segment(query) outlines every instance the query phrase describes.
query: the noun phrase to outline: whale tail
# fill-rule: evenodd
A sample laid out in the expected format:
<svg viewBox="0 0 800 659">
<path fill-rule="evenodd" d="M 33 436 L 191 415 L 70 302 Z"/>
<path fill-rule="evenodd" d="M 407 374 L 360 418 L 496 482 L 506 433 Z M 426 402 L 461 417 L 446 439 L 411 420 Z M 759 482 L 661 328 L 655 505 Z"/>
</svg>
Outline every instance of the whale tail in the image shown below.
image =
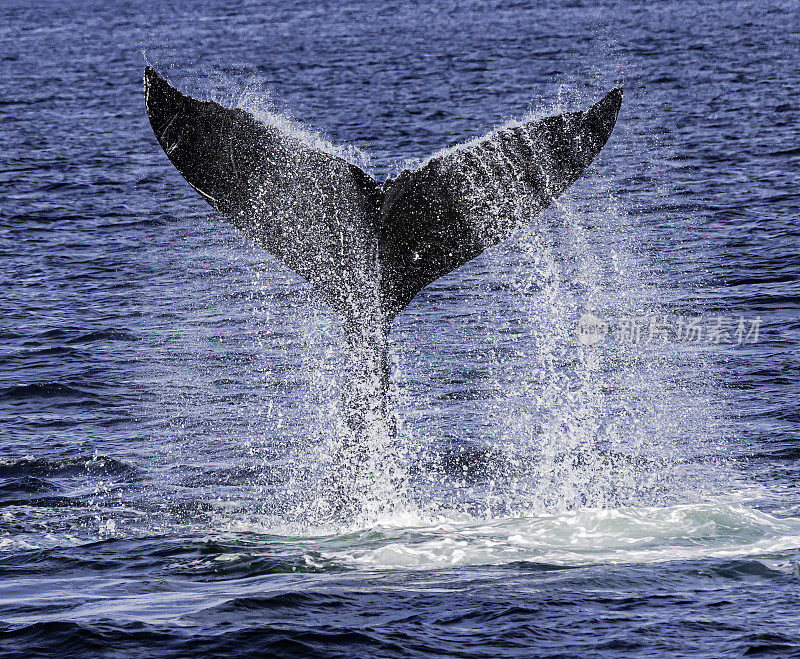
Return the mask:
<svg viewBox="0 0 800 659">
<path fill-rule="evenodd" d="M 158 141 L 173 164 L 195 190 L 223 216 L 309 282 L 343 319 L 350 337 L 377 323 L 387 328 L 393 319 L 424 287 L 510 236 L 563 193 L 597 156 L 613 130 L 622 100 L 622 89 L 614 89 L 584 112 L 574 112 L 509 126 L 430 158 L 419 170 L 405 171 L 380 185 L 370 176 L 346 160 L 312 147 L 280 127 L 261 121 L 243 109 L 232 109 L 182 94 L 148 66 L 143 74 L 147 114 Z"/>
<path fill-rule="evenodd" d="M 260 120 L 241 109 L 232 109 L 181 94 L 148 66 L 144 78 L 146 108 L 155 136 L 171 161 L 192 187 L 227 219 L 313 285 L 343 320 L 349 355 L 342 391 L 344 419 L 349 430 L 332 449 L 332 480 L 328 482 L 334 513 L 358 514 L 376 481 L 371 465 L 386 471 L 385 481 L 400 493 L 402 478 L 391 468 L 392 444 L 395 438 L 389 400 L 388 333 L 392 320 L 426 286 L 509 236 L 547 207 L 575 181 L 604 146 L 614 126 L 621 105 L 622 91 L 616 88 L 589 109 L 506 127 L 435 156 L 415 171 L 404 171 L 381 185 L 355 165 L 313 147 L 278 126 Z M 370 436 L 376 432 L 387 437 L 376 457 Z"/>
</svg>

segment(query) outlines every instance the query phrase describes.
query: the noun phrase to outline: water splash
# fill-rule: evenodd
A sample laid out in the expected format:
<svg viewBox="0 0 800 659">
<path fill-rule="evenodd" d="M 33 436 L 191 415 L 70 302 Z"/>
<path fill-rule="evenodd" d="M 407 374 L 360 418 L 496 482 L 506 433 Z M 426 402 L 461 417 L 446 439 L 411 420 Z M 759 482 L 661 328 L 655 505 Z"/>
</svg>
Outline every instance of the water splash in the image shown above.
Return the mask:
<svg viewBox="0 0 800 659">
<path fill-rule="evenodd" d="M 604 194 L 595 177 L 594 208 L 587 218 L 580 202 L 557 204 L 562 223 L 558 227 L 537 225 L 523 237 L 523 259 L 506 270 L 515 294 L 510 304 L 529 331 L 515 341 L 519 357 L 513 360 L 517 377 L 509 381 L 507 397 L 515 407 L 514 414 L 498 413 L 498 444 L 505 455 L 495 475 L 503 484 L 503 508 L 512 514 L 596 507 L 665 505 L 686 500 L 700 500 L 714 488 L 708 467 L 693 462 L 713 437 L 714 408 L 698 404 L 703 392 L 691 391 L 675 382 L 685 357 L 667 345 L 628 345 L 611 342 L 597 346 L 581 346 L 576 333 L 578 317 L 587 310 L 606 318 L 663 316 L 656 284 L 646 280 L 633 252 L 620 251 L 637 239 L 626 211 Z M 593 229 L 584 228 L 588 219 Z"/>
<path fill-rule="evenodd" d="M 576 318 L 586 310 L 606 316 L 660 313 L 658 284 L 648 280 L 636 249 L 639 232 L 612 192 L 615 180 L 594 175 L 576 185 L 567 200 L 544 214 L 530 218 L 515 189 L 498 203 L 484 196 L 481 181 L 465 178 L 462 203 L 479 225 L 510 214 L 531 223 L 518 239 L 491 252 L 437 285 L 402 317 L 394 345 L 398 383 L 389 399 L 379 383 L 386 366 L 372 363 L 369 337 L 348 349 L 342 342 L 342 328 L 318 302 L 309 305 L 309 287 L 287 304 L 287 292 L 274 285 L 275 266 L 258 269 L 247 296 L 254 313 L 247 333 L 255 337 L 249 353 L 238 361 L 248 377 L 260 380 L 266 391 L 241 403 L 224 444 L 266 475 L 250 479 L 264 514 L 305 528 L 338 519 L 343 503 L 357 511 L 346 523 L 367 527 L 382 519 L 468 514 L 483 517 L 528 515 L 545 511 L 628 505 L 665 505 L 703 494 L 711 480 L 695 461 L 698 446 L 686 446 L 687 432 L 699 446 L 713 433 L 713 405 L 685 404 L 678 355 L 621 346 L 586 347 L 575 341 Z M 370 160 L 357 150 L 341 149 L 277 111 L 269 98 L 245 88 L 228 100 L 308 146 L 366 167 Z M 441 392 L 453 402 L 466 392 L 475 421 L 444 429 L 452 411 L 418 395 L 419 368 L 430 369 L 430 379 L 460 378 L 463 392 Z M 430 353 L 424 356 L 414 347 L 427 332 L 440 332 L 438 317 L 469 319 L 451 345 L 443 346 L 439 336 L 430 336 Z M 473 178 L 508 165 L 491 134 L 482 140 L 481 160 Z M 345 450 L 356 425 L 348 421 L 349 400 L 366 413 L 358 456 Z M 575 90 L 567 90 L 556 99 L 556 107 L 541 108 L 525 119 L 551 113 L 574 100 Z M 443 290 L 448 309 L 425 310 Z M 458 428 L 483 428 L 481 437 L 459 437 Z M 457 375 L 477 352 L 480 362 L 471 373 Z M 439 415 L 430 428 L 421 429 L 419 422 Z M 483 335 L 482 344 L 467 335 L 477 329 Z M 430 409 L 417 415 L 412 408 L 430 403 Z M 345 376 L 359 363 L 366 371 Z M 461 153 L 463 145 L 436 155 Z M 474 352 L 467 359 L 459 344 Z M 294 291 L 299 282 L 287 277 Z"/>
<path fill-rule="evenodd" d="M 657 506 L 704 500 L 726 490 L 738 476 L 725 462 L 725 447 L 719 432 L 720 405 L 715 396 L 713 369 L 688 346 L 613 343 L 596 346 L 582 346 L 575 335 L 580 314 L 591 311 L 607 319 L 660 317 L 671 311 L 661 300 L 681 297 L 655 277 L 652 256 L 640 248 L 647 235 L 634 221 L 634 216 L 613 193 L 624 171 L 604 176 L 595 171 L 552 209 L 534 219 L 516 240 L 475 261 L 460 272 L 463 285 L 479 288 L 467 310 L 454 282 L 443 281 L 407 312 L 410 317 L 401 331 L 401 380 L 419 396 L 407 396 L 405 413 L 417 419 L 417 451 L 426 467 L 417 482 L 433 484 L 425 489 L 437 507 L 484 517 L 519 516 L 592 507 Z M 431 436 L 421 425 L 435 423 L 433 413 L 453 417 L 456 412 L 485 420 L 486 430 L 478 437 L 448 437 L 446 442 Z M 425 331 L 435 313 L 448 320 L 448 336 L 443 340 Z M 431 405 L 434 413 L 413 411 L 420 405 Z M 476 336 L 482 336 L 485 348 L 475 351 Z M 467 368 L 471 382 L 453 372 Z M 455 379 L 460 387 L 440 386 Z M 413 345 L 430 342 L 423 352 Z"/>
</svg>

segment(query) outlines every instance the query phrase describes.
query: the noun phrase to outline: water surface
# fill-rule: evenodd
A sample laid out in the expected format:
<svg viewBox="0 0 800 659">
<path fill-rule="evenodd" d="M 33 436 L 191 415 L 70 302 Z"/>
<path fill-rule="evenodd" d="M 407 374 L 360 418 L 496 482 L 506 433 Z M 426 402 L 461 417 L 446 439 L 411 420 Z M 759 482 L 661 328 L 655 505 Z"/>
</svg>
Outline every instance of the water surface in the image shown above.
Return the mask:
<svg viewBox="0 0 800 659">
<path fill-rule="evenodd" d="M 6 3 L 0 33 L 0 338 L 0 630 L 2 655 L 216 656 L 573 656 L 800 655 L 798 421 L 800 217 L 798 129 L 799 37 L 796 3 L 572 2 L 549 6 L 441 1 L 429 3 L 172 3 Z M 514 118 L 584 108 L 618 83 L 625 85 L 625 102 L 613 137 L 589 172 L 527 231 L 427 288 L 398 319 L 393 333 L 393 369 L 401 448 L 393 452 L 404 488 L 376 485 L 362 518 L 342 525 L 324 514 L 323 476 L 340 423 L 341 328 L 305 283 L 223 224 L 181 178 L 159 148 L 144 114 L 141 75 L 148 61 L 186 92 L 285 118 L 364 166 L 379 179 Z M 690 342 L 673 336 L 679 318 L 700 317 L 706 332 L 722 317 L 732 322 L 727 336 Z M 580 316 L 589 312 L 612 322 L 612 331 L 600 345 L 583 346 L 575 333 Z M 738 319 L 761 320 L 759 340 L 735 338 Z M 620 329 L 630 320 L 644 322 L 639 342 L 625 341 Z M 668 341 L 648 340 L 653 317 L 669 326 Z M 374 451 L 388 450 L 376 434 Z"/>
</svg>

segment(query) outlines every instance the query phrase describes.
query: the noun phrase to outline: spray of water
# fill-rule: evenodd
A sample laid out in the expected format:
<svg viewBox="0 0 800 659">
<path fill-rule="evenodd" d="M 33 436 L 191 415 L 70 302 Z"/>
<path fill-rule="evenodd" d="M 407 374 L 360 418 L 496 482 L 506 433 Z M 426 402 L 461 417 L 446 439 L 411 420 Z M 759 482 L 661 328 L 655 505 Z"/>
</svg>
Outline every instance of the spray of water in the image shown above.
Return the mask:
<svg viewBox="0 0 800 659">
<path fill-rule="evenodd" d="M 254 512 L 268 528 L 305 532 L 316 528 L 357 527 L 447 519 L 517 517 L 575 509 L 683 503 L 709 494 L 709 470 L 696 458 L 714 432 L 708 394 L 680 381 L 683 355 L 667 346 L 581 345 L 576 336 L 577 320 L 584 311 L 606 318 L 659 315 L 659 283 L 647 278 L 648 265 L 637 252 L 638 230 L 626 208 L 613 196 L 614 180 L 594 173 L 546 213 L 529 219 L 531 225 L 520 236 L 434 285 L 398 319 L 393 335 L 363 336 L 348 346 L 340 323 L 301 282 L 252 249 L 240 267 L 252 280 L 241 280 L 242 296 L 219 300 L 249 339 L 232 378 L 256 383 L 236 405 L 236 422 L 219 422 L 230 415 L 211 412 L 210 428 L 193 428 L 188 453 L 208 453 L 207 434 L 223 435 L 221 447 L 252 468 L 249 491 L 241 487 L 228 498 Z M 369 158 L 357 150 L 338 148 L 275 110 L 269 99 L 247 87 L 221 101 L 241 107 L 304 144 L 369 169 Z M 488 207 L 480 195 L 481 183 L 467 181 L 463 204 L 489 214 L 526 213 L 525 204 L 508 197 L 500 207 Z M 185 416 L 209 414 L 207 387 L 199 386 L 195 402 L 183 400 Z M 566 90 L 553 106 L 535 112 L 538 117 L 587 103 Z M 362 408 L 357 448 L 349 449 L 355 424 L 347 419 L 353 406 Z M 391 364 L 380 364 L 374 346 L 390 341 Z M 200 381 L 220 366 L 212 361 L 203 365 Z M 392 372 L 388 398 L 379 380 Z M 490 145 L 485 152 L 487 168 L 493 156 Z M 358 514 L 343 517 L 343 504 Z"/>
<path fill-rule="evenodd" d="M 401 329 L 401 379 L 421 397 L 404 401 L 411 418 L 416 404 L 431 405 L 437 413 L 449 413 L 436 405 L 453 398 L 465 401 L 455 412 L 480 418 L 486 427 L 478 438 L 456 437 L 449 444 L 429 435 L 424 426 L 431 422 L 431 414 L 418 414 L 419 422 L 406 438 L 427 468 L 418 480 L 421 487 L 427 482 L 425 509 L 483 517 L 532 515 L 556 511 L 627 506 L 658 506 L 704 500 L 718 494 L 721 480 L 732 477 L 720 452 L 712 372 L 702 366 L 689 346 L 607 340 L 601 345 L 581 345 L 576 332 L 581 314 L 590 312 L 610 321 L 627 318 L 645 321 L 663 317 L 671 311 L 663 302 L 665 289 L 676 284 L 655 279 L 649 255 L 639 248 L 644 235 L 625 206 L 614 195 L 615 177 L 594 172 L 546 213 L 535 217 L 517 239 L 466 267 L 461 274 L 465 287 L 479 285 L 468 312 L 453 291 L 456 282 L 440 284 L 423 302 L 435 311 L 412 305 L 408 313 L 415 318 Z M 471 370 L 471 384 L 460 391 L 441 391 L 441 386 L 426 384 L 435 395 L 426 397 L 420 384 L 429 374 L 441 382 L 453 378 L 453 369 Z M 448 325 L 445 340 L 425 332 L 437 312 Z M 461 304 L 461 313 L 447 313 L 436 298 L 451 306 Z M 463 198 L 475 207 L 486 206 L 466 191 Z M 430 346 L 424 354 L 412 346 L 421 342 Z M 575 94 L 559 94 L 558 109 L 565 99 Z M 433 363 L 438 359 L 449 364 L 444 370 Z M 473 189 L 481 195 L 479 181 Z M 525 214 L 524 204 L 515 211 Z"/>
</svg>

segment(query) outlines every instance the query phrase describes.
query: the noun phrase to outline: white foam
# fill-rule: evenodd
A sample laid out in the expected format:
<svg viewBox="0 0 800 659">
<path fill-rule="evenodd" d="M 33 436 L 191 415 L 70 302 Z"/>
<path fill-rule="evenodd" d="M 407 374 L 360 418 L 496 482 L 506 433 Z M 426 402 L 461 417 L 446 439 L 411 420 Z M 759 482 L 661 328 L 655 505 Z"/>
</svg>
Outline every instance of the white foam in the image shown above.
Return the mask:
<svg viewBox="0 0 800 659">
<path fill-rule="evenodd" d="M 397 568 L 425 569 L 472 565 L 498 565 L 522 561 L 561 566 L 578 566 L 627 563 L 651 563 L 667 561 L 764 556 L 787 550 L 800 549 L 800 518 L 778 518 L 744 506 L 721 504 L 701 504 L 658 508 L 586 509 L 559 514 L 476 522 L 451 522 L 416 528 L 380 528 L 383 538 L 364 547 L 354 546 L 322 553 L 324 558 L 361 568 L 374 569 Z"/>
</svg>

